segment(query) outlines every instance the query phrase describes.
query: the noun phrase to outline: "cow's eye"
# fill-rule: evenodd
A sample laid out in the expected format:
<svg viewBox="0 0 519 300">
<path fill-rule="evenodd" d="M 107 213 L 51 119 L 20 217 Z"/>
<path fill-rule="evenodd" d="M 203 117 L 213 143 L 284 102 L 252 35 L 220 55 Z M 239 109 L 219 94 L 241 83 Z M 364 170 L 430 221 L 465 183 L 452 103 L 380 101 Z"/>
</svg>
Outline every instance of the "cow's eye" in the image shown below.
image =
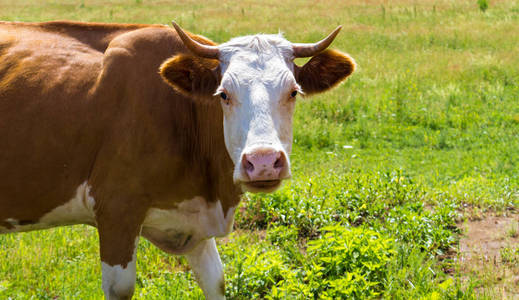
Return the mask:
<svg viewBox="0 0 519 300">
<path fill-rule="evenodd" d="M 230 104 L 230 100 L 228 96 L 225 92 L 222 92 L 219 94 L 221 98 L 222 99 L 224 104 L 228 105 Z"/>
<path fill-rule="evenodd" d="M 295 89 L 291 94 L 290 96 L 293 98 L 297 96 L 298 93 Z"/>
</svg>

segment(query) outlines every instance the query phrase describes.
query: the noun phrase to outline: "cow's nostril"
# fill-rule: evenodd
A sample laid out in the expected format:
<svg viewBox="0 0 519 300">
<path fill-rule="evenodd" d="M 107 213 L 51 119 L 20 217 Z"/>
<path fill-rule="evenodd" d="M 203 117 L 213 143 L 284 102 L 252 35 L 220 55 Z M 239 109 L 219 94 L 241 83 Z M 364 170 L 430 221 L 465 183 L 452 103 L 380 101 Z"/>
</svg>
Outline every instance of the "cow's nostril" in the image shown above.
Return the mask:
<svg viewBox="0 0 519 300">
<path fill-rule="evenodd" d="M 283 168 L 284 164 L 282 159 L 281 157 L 277 159 L 274 164 L 274 168 L 278 169 Z"/>
<path fill-rule="evenodd" d="M 251 172 L 254 170 L 254 165 L 249 160 L 245 158 L 244 163 L 244 167 L 246 171 Z"/>
</svg>

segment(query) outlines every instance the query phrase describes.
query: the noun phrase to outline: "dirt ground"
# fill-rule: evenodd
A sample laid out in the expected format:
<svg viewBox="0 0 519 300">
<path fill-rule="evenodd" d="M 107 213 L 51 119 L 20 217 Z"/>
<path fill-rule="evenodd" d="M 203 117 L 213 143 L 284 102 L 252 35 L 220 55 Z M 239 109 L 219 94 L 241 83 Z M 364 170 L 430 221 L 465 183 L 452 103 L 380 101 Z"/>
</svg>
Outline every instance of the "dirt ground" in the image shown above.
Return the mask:
<svg viewBox="0 0 519 300">
<path fill-rule="evenodd" d="M 487 214 L 476 220 L 468 220 L 458 225 L 462 230 L 462 235 L 460 240 L 458 257 L 460 265 L 460 273 L 467 282 L 472 282 L 477 292 L 482 298 L 501 299 L 519 299 L 519 212 L 508 212 L 502 215 Z"/>
</svg>

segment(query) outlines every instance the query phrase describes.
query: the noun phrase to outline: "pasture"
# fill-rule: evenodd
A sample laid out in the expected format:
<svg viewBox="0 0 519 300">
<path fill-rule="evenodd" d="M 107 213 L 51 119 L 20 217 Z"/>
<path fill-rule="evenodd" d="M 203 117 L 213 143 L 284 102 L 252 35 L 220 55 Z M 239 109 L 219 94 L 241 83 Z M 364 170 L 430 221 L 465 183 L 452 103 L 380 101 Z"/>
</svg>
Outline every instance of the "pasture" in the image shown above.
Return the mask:
<svg viewBox="0 0 519 300">
<path fill-rule="evenodd" d="M 519 0 L 491 1 L 484 12 L 476 0 L 318 1 L 123 1 L 68 1 L 0 0 L 0 20 L 21 21 L 73 20 L 103 22 L 168 24 L 173 19 L 185 29 L 220 43 L 239 35 L 282 32 L 292 42 L 314 42 L 342 23 L 343 29 L 331 47 L 351 54 L 359 68 L 346 82 L 330 92 L 309 98 L 299 97 L 294 122 L 294 148 L 291 156 L 293 178 L 274 194 L 246 194 L 237 213 L 234 233 L 218 242 L 226 274 L 226 294 L 229 299 L 361 299 L 377 298 L 398 299 L 502 299 L 519 296 L 518 275 L 519 245 L 505 242 L 517 236 L 519 221 L 516 211 L 519 198 Z M 97 233 L 85 225 L 34 232 L 0 236 L 0 299 L 101 299 L 102 295 Z M 166 255 L 142 238 L 138 251 L 136 299 L 202 299 L 203 295 L 183 258 Z M 496 259 L 474 259 L 475 264 L 493 264 L 495 268 L 466 268 L 458 242 L 468 221 L 491 217 L 509 217 L 511 226 L 502 233 L 487 227 L 491 235 L 502 235 L 503 244 Z"/>
</svg>

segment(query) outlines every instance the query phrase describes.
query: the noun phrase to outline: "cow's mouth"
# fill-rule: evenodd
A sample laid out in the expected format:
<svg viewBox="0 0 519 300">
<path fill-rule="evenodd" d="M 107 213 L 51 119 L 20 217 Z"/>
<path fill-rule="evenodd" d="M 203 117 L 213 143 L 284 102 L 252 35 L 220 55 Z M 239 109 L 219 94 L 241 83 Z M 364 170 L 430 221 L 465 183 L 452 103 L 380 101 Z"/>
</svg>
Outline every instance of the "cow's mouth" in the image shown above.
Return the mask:
<svg viewBox="0 0 519 300">
<path fill-rule="evenodd" d="M 244 182 L 243 184 L 248 192 L 262 192 L 266 193 L 271 192 L 275 190 L 280 186 L 281 182 L 281 180 L 265 180 L 261 181 L 256 181 Z"/>
</svg>

